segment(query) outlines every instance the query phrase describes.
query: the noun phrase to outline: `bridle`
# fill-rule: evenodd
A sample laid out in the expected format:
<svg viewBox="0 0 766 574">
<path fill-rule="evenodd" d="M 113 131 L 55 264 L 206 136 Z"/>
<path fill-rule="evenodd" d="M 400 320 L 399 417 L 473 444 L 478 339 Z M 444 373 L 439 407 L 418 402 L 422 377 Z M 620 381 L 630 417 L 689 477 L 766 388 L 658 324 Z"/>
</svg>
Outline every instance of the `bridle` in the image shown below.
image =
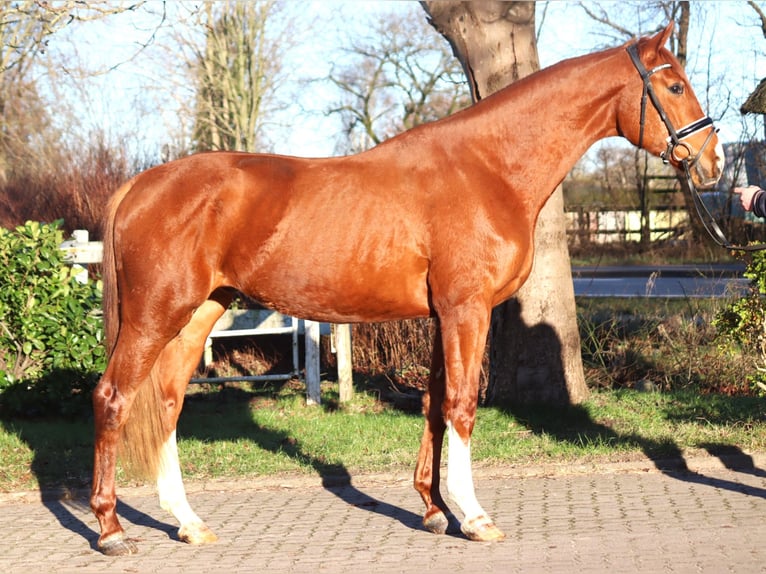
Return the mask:
<svg viewBox="0 0 766 574">
<path fill-rule="evenodd" d="M 710 117 L 706 116 L 687 125 L 678 130 L 674 128 L 663 108 L 651 84 L 650 77 L 657 72 L 672 67 L 668 62 L 648 70 L 639 59 L 637 44 L 634 43 L 627 47 L 627 51 L 643 82 L 643 90 L 641 102 L 639 140 L 638 145 L 642 147 L 648 96 L 668 131 L 667 149 L 659 155 L 665 164 L 673 160 L 681 166 L 697 212 L 707 232 L 718 245 L 727 249 L 746 251 L 766 250 L 766 243 L 754 244 L 743 246 L 734 245 L 728 240 L 701 198 L 691 178 L 691 169 L 697 162 L 713 137 L 718 131 Z M 698 152 L 694 153 L 693 147 L 685 139 L 709 127 L 710 132 Z M 681 156 L 677 155 L 678 148 L 685 150 L 685 154 Z"/>
</svg>

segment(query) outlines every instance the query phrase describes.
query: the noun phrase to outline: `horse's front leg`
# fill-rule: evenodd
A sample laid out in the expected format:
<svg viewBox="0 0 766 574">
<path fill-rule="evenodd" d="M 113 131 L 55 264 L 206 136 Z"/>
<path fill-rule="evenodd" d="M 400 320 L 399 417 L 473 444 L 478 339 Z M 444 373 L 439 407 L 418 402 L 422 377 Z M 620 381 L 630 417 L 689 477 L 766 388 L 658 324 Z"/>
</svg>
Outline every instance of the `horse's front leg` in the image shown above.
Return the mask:
<svg viewBox="0 0 766 574">
<path fill-rule="evenodd" d="M 477 408 L 480 372 L 489 324 L 490 308 L 478 305 L 474 307 L 455 310 L 442 315 L 442 336 L 445 361 L 446 384 L 443 413 L 448 431 L 448 452 L 447 485 L 450 498 L 458 505 L 464 516 L 461 526 L 462 532 L 471 540 L 486 541 L 501 540 L 506 536 L 495 524 L 479 503 L 475 494 L 472 472 L 471 449 L 471 437 L 475 422 Z"/>
<path fill-rule="evenodd" d="M 425 417 L 425 424 L 414 477 L 414 484 L 426 507 L 423 519 L 424 528 L 438 534 L 446 533 L 453 517 L 440 493 L 440 468 L 443 439 L 446 427 L 442 412 L 445 388 L 444 360 L 439 326 L 437 321 L 432 354 L 432 359 L 429 383 L 423 398 L 423 410 Z"/>
<path fill-rule="evenodd" d="M 448 424 L 449 433 L 448 444 L 448 491 L 451 498 L 457 503 L 464 515 L 461 530 L 469 539 L 480 541 L 492 541 L 505 539 L 505 535 L 494 523 L 478 502 L 475 493 L 471 466 L 470 435 L 457 429 L 451 420 Z"/>
</svg>

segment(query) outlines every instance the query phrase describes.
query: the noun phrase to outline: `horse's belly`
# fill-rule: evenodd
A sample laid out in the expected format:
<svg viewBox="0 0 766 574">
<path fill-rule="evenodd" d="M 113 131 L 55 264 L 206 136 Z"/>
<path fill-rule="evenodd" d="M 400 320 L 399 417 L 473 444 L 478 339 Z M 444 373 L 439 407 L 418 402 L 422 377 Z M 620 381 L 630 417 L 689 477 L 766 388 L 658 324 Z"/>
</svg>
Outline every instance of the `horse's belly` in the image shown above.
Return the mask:
<svg viewBox="0 0 766 574">
<path fill-rule="evenodd" d="M 423 294 L 402 292 L 396 293 L 378 290 L 350 289 L 342 285 L 333 286 L 329 289 L 327 285 L 314 285 L 298 289 L 270 292 L 258 289 L 254 290 L 253 296 L 264 305 L 278 310 L 285 314 L 318 321 L 337 323 L 374 322 L 429 316 L 430 312 L 427 295 Z"/>
<path fill-rule="evenodd" d="M 420 270 L 416 265 L 399 264 L 372 268 L 356 262 L 342 265 L 333 265 L 307 258 L 278 263 L 269 270 L 259 269 L 246 285 L 238 287 L 266 306 L 276 309 L 283 313 L 303 318 L 335 323 L 384 321 L 428 316 L 430 312 L 427 281 L 427 269 L 424 262 Z"/>
<path fill-rule="evenodd" d="M 333 322 L 359 322 L 391 320 L 429 315 L 427 234 L 413 207 L 389 205 L 380 198 L 361 195 L 352 202 L 348 197 L 341 201 L 342 194 L 318 193 L 294 198 L 289 210 L 261 241 L 248 233 L 242 235 L 247 239 L 231 245 L 224 258 L 224 275 L 237 277 L 240 288 L 264 304 L 294 316 Z"/>
</svg>

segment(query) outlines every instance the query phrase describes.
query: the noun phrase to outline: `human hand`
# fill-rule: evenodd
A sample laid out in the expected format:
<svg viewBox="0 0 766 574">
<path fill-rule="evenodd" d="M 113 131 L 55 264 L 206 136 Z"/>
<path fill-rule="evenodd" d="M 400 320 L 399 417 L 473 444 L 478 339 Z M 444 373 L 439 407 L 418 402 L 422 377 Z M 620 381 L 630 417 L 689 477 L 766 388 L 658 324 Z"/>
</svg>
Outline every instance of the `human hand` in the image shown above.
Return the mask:
<svg viewBox="0 0 766 574">
<path fill-rule="evenodd" d="M 752 185 L 745 187 L 737 187 L 733 189 L 733 192 L 740 195 L 740 201 L 743 208 L 747 211 L 751 211 L 753 206 L 753 199 L 756 193 L 762 190 L 760 187 Z"/>
</svg>

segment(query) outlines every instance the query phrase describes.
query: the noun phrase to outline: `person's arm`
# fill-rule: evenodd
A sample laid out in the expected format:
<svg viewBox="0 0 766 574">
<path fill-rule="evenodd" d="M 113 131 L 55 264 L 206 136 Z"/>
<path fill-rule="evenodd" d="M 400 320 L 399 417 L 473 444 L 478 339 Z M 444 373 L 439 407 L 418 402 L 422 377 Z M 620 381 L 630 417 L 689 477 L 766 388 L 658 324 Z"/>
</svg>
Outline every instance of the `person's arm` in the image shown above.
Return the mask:
<svg viewBox="0 0 766 574">
<path fill-rule="evenodd" d="M 762 218 L 766 217 L 766 194 L 763 189 L 759 189 L 753 196 L 753 213 L 758 217 Z"/>
<path fill-rule="evenodd" d="M 734 188 L 734 193 L 740 194 L 740 201 L 743 208 L 747 211 L 752 211 L 755 216 L 763 218 L 766 217 L 766 194 L 760 187 L 751 185 L 752 186 Z"/>
</svg>

